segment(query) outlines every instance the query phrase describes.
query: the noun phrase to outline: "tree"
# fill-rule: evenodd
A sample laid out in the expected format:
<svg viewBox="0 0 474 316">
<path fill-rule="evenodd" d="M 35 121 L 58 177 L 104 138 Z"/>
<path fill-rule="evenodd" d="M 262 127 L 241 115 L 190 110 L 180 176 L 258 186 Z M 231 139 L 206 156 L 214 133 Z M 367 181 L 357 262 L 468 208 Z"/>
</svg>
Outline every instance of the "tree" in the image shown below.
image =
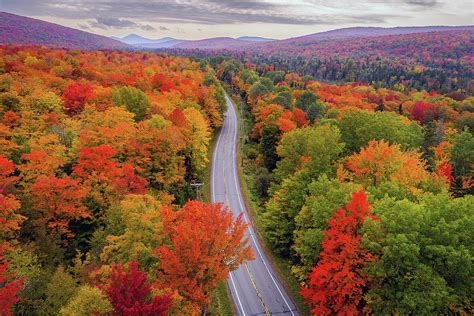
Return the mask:
<svg viewBox="0 0 474 316">
<path fill-rule="evenodd" d="M 295 218 L 294 243 L 292 247 L 296 254 L 299 258 L 302 265 L 305 276 L 318 261 L 325 232 L 328 228 L 329 220 L 332 216 L 335 209 L 342 207 L 350 201 L 352 193 L 360 190 L 361 186 L 357 184 L 349 182 L 341 182 L 336 179 L 329 179 L 326 175 L 322 175 L 316 180 L 314 180 L 309 184 L 306 197 L 299 213 Z"/>
<path fill-rule="evenodd" d="M 130 112 L 135 114 L 135 121 L 140 121 L 144 119 L 147 113 L 149 106 L 149 102 L 148 98 L 144 92 L 136 88 L 129 86 L 119 88 L 113 91 L 112 96 L 112 100 L 117 106 L 121 106 L 126 108 Z"/>
<path fill-rule="evenodd" d="M 136 169 L 129 164 L 121 165 L 113 159 L 117 152 L 110 146 L 104 145 L 93 147 L 81 149 L 77 163 L 73 167 L 73 175 L 77 176 L 85 187 L 89 190 L 88 195 L 100 209 L 110 205 L 113 199 L 129 193 L 139 194 L 147 192 L 147 181 L 136 174 Z"/>
<path fill-rule="evenodd" d="M 53 275 L 50 282 L 46 285 L 47 289 L 46 292 L 47 296 L 46 303 L 49 308 L 49 313 L 54 314 L 58 313 L 61 307 L 65 305 L 65 302 L 68 302 L 75 293 L 77 288 L 77 281 L 68 273 L 60 266 Z"/>
<path fill-rule="evenodd" d="M 262 82 L 258 81 L 257 80 L 250 88 L 249 92 L 249 96 L 252 100 L 256 101 L 258 97 L 261 97 L 270 92 L 272 91 L 267 88 Z"/>
<path fill-rule="evenodd" d="M 329 230 L 325 231 L 319 262 L 313 269 L 309 276 L 307 286 L 301 289 L 301 293 L 307 302 L 312 308 L 311 312 L 315 315 L 359 315 L 363 310 L 364 305 L 363 296 L 369 281 L 368 277 L 363 270 L 367 263 L 376 261 L 377 257 L 362 248 L 360 231 L 367 217 L 375 218 L 371 213 L 370 206 L 363 191 L 353 194 L 350 202 L 346 205 L 346 209 L 339 208 L 333 215 L 329 222 Z"/>
<path fill-rule="evenodd" d="M 11 161 L 0 155 L 0 248 L 7 246 L 9 244 L 3 244 L 13 237 L 13 233 L 20 229 L 20 225 L 26 218 L 16 212 L 20 209 L 20 202 L 11 192 L 14 184 L 19 177 L 13 176 L 15 170 L 15 166 Z"/>
<path fill-rule="evenodd" d="M 371 288 L 367 296 L 375 314 L 425 315 L 458 314 L 468 314 L 472 308 L 472 301 L 474 269 L 472 263 L 474 259 L 473 238 L 471 233 L 474 229 L 474 215 L 472 208 L 474 197 L 470 195 L 454 199 L 450 198 L 448 194 L 427 195 L 421 202 L 413 202 L 385 197 L 374 204 L 374 212 L 380 219 L 379 225 L 383 235 L 369 238 L 368 244 L 378 244 L 381 249 L 380 261 L 369 264 L 367 271 L 375 278 L 381 278 L 381 283 Z"/>
<path fill-rule="evenodd" d="M 12 305 L 20 300 L 20 299 L 17 295 L 22 288 L 24 280 L 23 278 L 16 278 L 15 273 L 11 273 L 7 271 L 10 263 L 4 259 L 3 254 L 4 250 L 0 244 L 0 315 L 12 315 L 11 309 Z"/>
<path fill-rule="evenodd" d="M 121 264 L 112 265 L 108 282 L 103 288 L 114 308 L 114 315 L 128 316 L 137 315 L 150 315 L 165 316 L 167 309 L 171 306 L 172 301 L 170 296 L 155 296 L 151 297 L 151 282 L 147 280 L 149 274 L 140 271 L 136 262 L 133 261 L 128 264 L 128 269 L 124 269 Z"/>
<path fill-rule="evenodd" d="M 371 186 L 378 187 L 387 182 L 395 182 L 409 193 L 416 193 L 419 189 L 433 191 L 438 191 L 446 186 L 444 179 L 430 173 L 425 169 L 425 165 L 419 153 L 415 152 L 403 152 L 398 145 L 390 145 L 383 140 L 379 141 L 370 141 L 367 147 L 361 149 L 360 153 L 356 153 L 346 159 L 345 165 L 349 171 L 349 177 L 355 181 L 362 184 L 367 188 Z"/>
<path fill-rule="evenodd" d="M 66 176 L 62 178 L 58 178 L 54 176 L 39 176 L 31 188 L 31 198 L 35 209 L 38 213 L 33 220 L 35 226 L 41 227 L 47 231 L 52 230 L 61 234 L 65 234 L 68 237 L 73 237 L 69 227 L 70 220 L 77 220 L 92 217 L 81 201 L 86 197 L 86 191 L 80 186 L 78 181 Z"/>
<path fill-rule="evenodd" d="M 232 213 L 220 204 L 195 201 L 188 201 L 183 208 L 175 212 L 170 208 L 162 208 L 162 215 L 164 226 L 164 236 L 169 239 L 169 244 L 158 247 L 157 250 L 161 259 L 161 265 L 157 272 L 158 277 L 162 280 L 163 285 L 177 290 L 183 297 L 199 306 L 204 310 L 210 302 L 210 295 L 220 282 L 226 279 L 230 271 L 234 270 L 241 264 L 253 259 L 252 249 L 247 245 L 248 239 L 243 237 L 249 224 L 245 224 L 241 215 L 234 221 Z"/>
<path fill-rule="evenodd" d="M 333 174 L 332 163 L 340 154 L 344 146 L 340 141 L 340 135 L 339 131 L 336 127 L 325 124 L 313 127 L 306 127 L 294 130 L 283 135 L 281 140 L 277 148 L 277 152 L 280 159 L 277 164 L 277 168 L 275 171 L 275 175 L 278 182 L 290 176 L 296 171 L 304 167 L 308 168 L 311 173 L 314 177 L 318 177 L 321 173 Z"/>
<path fill-rule="evenodd" d="M 313 92 L 306 90 L 302 94 L 301 93 L 297 99 L 296 104 L 295 104 L 297 108 L 301 109 L 302 111 L 307 112 L 311 104 L 312 104 L 316 103 L 317 99 L 317 97 Z"/>
<path fill-rule="evenodd" d="M 162 233 L 163 225 L 160 214 L 161 203 L 149 195 L 128 195 L 117 205 L 115 205 L 106 213 L 104 221 L 106 225 L 104 229 L 95 232 L 95 242 L 98 248 L 102 248 L 102 252 L 100 258 L 106 262 L 126 263 L 132 260 L 138 262 L 143 267 L 149 268 L 154 261 L 152 251 L 162 243 Z"/>
<path fill-rule="evenodd" d="M 82 112 L 86 103 L 94 98 L 94 94 L 92 86 L 86 83 L 72 82 L 65 89 L 62 95 L 63 103 L 64 101 L 64 111 L 66 114 L 73 115 Z"/>
<path fill-rule="evenodd" d="M 262 134 L 261 139 L 261 150 L 263 155 L 264 165 L 271 172 L 276 166 L 277 160 L 278 162 L 278 157 L 276 151 L 277 143 L 279 139 L 280 132 L 278 127 L 274 124 L 268 124 L 263 127 L 261 133 Z"/>
<path fill-rule="evenodd" d="M 64 316 L 77 316 L 100 315 L 106 315 L 114 311 L 112 305 L 105 295 L 99 288 L 88 285 L 82 285 L 77 292 L 67 304 L 60 310 L 59 315 Z"/>
<path fill-rule="evenodd" d="M 423 141 L 423 137 L 422 128 L 415 122 L 394 113 L 388 112 L 374 112 L 355 110 L 346 110 L 338 121 L 337 125 L 341 132 L 341 140 L 346 144 L 345 149 L 345 154 L 351 154 L 360 150 L 360 148 L 364 147 L 372 140 L 384 140 L 391 144 L 399 144 L 403 150 L 415 148 L 421 145 Z"/>
</svg>

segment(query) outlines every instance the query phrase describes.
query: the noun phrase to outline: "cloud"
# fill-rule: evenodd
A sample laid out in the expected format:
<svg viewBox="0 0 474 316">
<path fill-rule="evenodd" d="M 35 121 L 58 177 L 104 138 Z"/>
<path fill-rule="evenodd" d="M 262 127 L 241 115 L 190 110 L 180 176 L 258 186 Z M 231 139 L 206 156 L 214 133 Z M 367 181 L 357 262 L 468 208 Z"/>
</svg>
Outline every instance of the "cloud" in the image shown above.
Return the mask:
<svg viewBox="0 0 474 316">
<path fill-rule="evenodd" d="M 86 24 L 78 24 L 79 28 L 85 30 L 90 30 L 90 27 Z"/>
<path fill-rule="evenodd" d="M 98 28 L 139 28 L 143 30 L 150 30 L 155 29 L 150 24 L 162 25 L 168 23 L 183 24 L 188 23 L 206 25 L 228 25 L 257 23 L 262 24 L 310 25 L 345 25 L 352 24 L 365 25 L 386 23 L 395 19 L 418 18 L 432 8 L 448 3 L 448 0 L 363 0 L 359 1 L 347 0 L 328 1 L 324 0 L 294 0 L 290 1 L 272 0 L 123 0 L 44 0 L 40 1 L 22 0 L 0 0 L 4 11 L 32 16 L 49 16 L 67 19 L 93 20 L 91 26 Z M 457 0 L 465 6 L 472 0 Z M 465 14 L 462 9 L 456 14 Z"/>
<path fill-rule="evenodd" d="M 441 4 L 439 1 L 435 0 L 405 0 L 404 2 L 410 5 L 412 5 L 422 7 L 436 7 L 440 5 Z"/>
<path fill-rule="evenodd" d="M 291 2 L 274 2 L 259 0 L 242 0 L 238 1 L 228 0 L 203 0 L 199 1 L 185 0 L 144 0 L 140 1 L 126 0 L 121 1 L 107 0 L 46 0 L 40 1 L 18 0 L 2 0 L 2 4 L 5 10 L 33 16 L 51 16 L 70 19 L 95 19 L 91 26 L 98 28 L 116 28 L 137 27 L 149 29 L 149 23 L 192 23 L 213 25 L 218 24 L 261 23 L 273 24 L 318 25 L 345 23 L 356 23 L 365 24 L 374 22 L 378 23 L 393 15 L 380 15 L 376 17 L 371 14 L 365 15 L 351 14 L 349 10 L 335 14 L 324 14 L 314 11 L 305 11 L 306 4 L 295 4 Z M 295 14 L 295 10 L 300 10 L 299 14 Z"/>
<path fill-rule="evenodd" d="M 90 20 L 89 25 L 94 28 L 106 29 L 113 28 L 117 29 L 132 28 L 139 28 L 146 31 L 155 31 L 155 28 L 148 24 L 142 24 L 134 22 L 130 20 L 111 17 L 97 17 L 94 22 Z"/>
</svg>

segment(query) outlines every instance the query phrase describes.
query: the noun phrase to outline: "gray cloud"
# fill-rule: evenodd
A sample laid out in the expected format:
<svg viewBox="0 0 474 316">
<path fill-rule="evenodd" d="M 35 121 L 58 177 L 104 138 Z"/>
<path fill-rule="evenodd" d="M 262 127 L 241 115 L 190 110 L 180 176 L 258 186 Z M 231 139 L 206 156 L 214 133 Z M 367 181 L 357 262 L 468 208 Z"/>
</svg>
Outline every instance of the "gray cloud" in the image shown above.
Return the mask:
<svg viewBox="0 0 474 316">
<path fill-rule="evenodd" d="M 111 28 L 119 29 L 128 28 L 139 28 L 146 31 L 154 31 L 155 29 L 150 25 L 137 23 L 130 20 L 125 19 L 121 19 L 113 17 L 97 17 L 94 22 L 90 20 L 89 25 L 94 28 L 106 29 Z"/>
<path fill-rule="evenodd" d="M 351 14 L 349 10 L 336 14 L 316 14 L 310 11 L 304 11 L 304 6 L 288 3 L 275 3 L 259 0 L 254 1 L 246 0 L 237 1 L 227 0 L 204 0 L 200 1 L 182 0 L 161 0 L 139 1 L 125 0 L 121 1 L 107 0 L 46 0 L 40 1 L 18 0 L 2 0 L 4 9 L 15 13 L 37 16 L 51 16 L 72 19 L 97 19 L 89 25 L 98 28 L 114 28 L 137 27 L 149 29 L 144 22 L 169 23 L 225 24 L 256 23 L 300 25 L 332 25 L 344 23 L 355 23 L 359 24 L 384 23 L 387 19 L 398 16 L 394 14 Z M 307 13 L 294 14 L 293 9 L 303 9 L 302 11 Z M 108 18 L 96 18 L 97 16 L 106 17 Z"/>
<path fill-rule="evenodd" d="M 441 3 L 437 0 L 405 0 L 404 2 L 411 5 L 423 7 L 436 7 L 441 5 Z"/>
</svg>

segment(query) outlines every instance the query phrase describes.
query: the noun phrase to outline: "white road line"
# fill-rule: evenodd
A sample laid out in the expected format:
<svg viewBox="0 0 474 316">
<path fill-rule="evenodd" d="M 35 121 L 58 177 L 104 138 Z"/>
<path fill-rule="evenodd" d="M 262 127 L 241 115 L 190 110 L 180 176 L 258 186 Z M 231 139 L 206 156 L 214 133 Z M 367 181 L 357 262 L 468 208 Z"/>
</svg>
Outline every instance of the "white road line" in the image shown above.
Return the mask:
<svg viewBox="0 0 474 316">
<path fill-rule="evenodd" d="M 216 158 L 216 153 L 219 148 L 220 143 L 222 134 L 222 129 L 219 134 L 217 142 L 215 148 L 214 147 L 212 166 L 211 175 L 212 179 L 211 184 L 211 189 L 212 195 L 211 193 L 212 202 L 216 202 L 215 193 L 215 166 L 217 161 Z M 230 272 L 231 283 L 232 283 L 234 289 L 235 295 L 237 298 L 240 307 L 242 311 L 242 315 L 245 316 L 245 311 L 241 302 L 241 300 L 236 287 L 235 284 L 234 280 L 232 276 L 232 272 Z"/>
<path fill-rule="evenodd" d="M 231 282 L 233 286 L 234 290 L 236 294 L 237 299 L 243 314 L 245 316 L 245 312 L 241 302 L 240 298 L 238 294 L 237 288 L 236 288 L 234 280 L 232 274 L 232 272 L 228 273 L 230 274 Z"/>
<path fill-rule="evenodd" d="M 251 237 L 254 242 L 256 248 L 262 261 L 263 262 L 266 269 L 277 289 L 284 301 L 292 315 L 294 316 L 292 309 L 289 304 L 285 298 L 276 281 L 270 271 L 264 259 L 261 251 L 253 235 L 254 235 L 251 230 L 251 226 L 249 225 L 248 229 L 250 233 Z M 236 165 L 233 169 L 234 181 L 236 189 L 238 196 L 238 198 L 241 209 L 244 213 L 245 215 L 246 210 L 244 207 L 242 203 L 242 199 L 240 191 L 240 186 L 238 185 L 236 173 L 235 174 Z M 232 101 L 228 100 L 230 101 L 233 114 L 236 115 L 234 107 Z M 233 163 L 236 164 L 236 158 L 235 154 L 236 150 L 233 151 L 234 155 Z M 237 131 L 235 134 L 235 139 L 237 139 Z M 227 99 L 229 98 L 226 95 Z"/>
</svg>

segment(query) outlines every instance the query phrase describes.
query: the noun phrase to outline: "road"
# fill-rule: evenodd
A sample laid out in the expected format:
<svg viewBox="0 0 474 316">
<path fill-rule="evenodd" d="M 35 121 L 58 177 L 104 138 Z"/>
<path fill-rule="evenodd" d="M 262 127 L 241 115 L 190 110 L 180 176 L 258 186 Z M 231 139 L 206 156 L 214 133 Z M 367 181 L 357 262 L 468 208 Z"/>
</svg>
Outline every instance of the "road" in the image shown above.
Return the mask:
<svg viewBox="0 0 474 316">
<path fill-rule="evenodd" d="M 256 259 L 251 261 L 247 264 L 241 266 L 236 270 L 230 273 L 228 283 L 233 301 L 238 315 L 299 315 L 294 304 L 282 286 L 264 253 L 255 234 L 253 227 L 249 226 L 246 235 L 250 237 L 249 242 L 254 251 Z M 236 161 L 238 122 L 236 112 L 231 100 L 225 95 L 228 107 L 222 128 L 217 140 L 212 159 L 211 182 L 211 198 L 213 202 L 220 202 L 228 206 L 236 216 L 243 212 L 244 221 L 248 222 L 248 216 L 240 189 Z"/>
</svg>

